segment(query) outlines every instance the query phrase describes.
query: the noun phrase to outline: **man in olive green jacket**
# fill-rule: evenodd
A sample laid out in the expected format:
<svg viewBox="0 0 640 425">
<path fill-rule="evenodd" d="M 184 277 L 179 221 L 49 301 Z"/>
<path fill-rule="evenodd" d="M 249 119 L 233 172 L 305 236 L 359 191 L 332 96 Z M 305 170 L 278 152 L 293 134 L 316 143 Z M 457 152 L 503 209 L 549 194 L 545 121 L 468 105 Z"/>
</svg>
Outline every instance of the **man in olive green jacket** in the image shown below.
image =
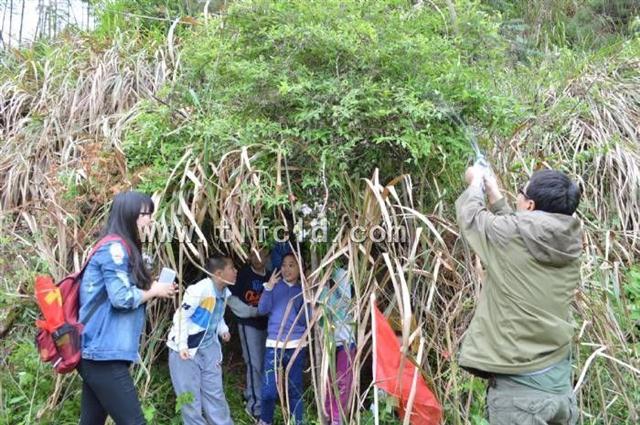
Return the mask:
<svg viewBox="0 0 640 425">
<path fill-rule="evenodd" d="M 469 186 L 456 202 L 457 220 L 463 236 L 480 259 L 487 273 L 474 315 L 466 334 L 459 355 L 459 364 L 473 373 L 489 379 L 487 398 L 490 425 L 557 424 L 576 424 L 578 413 L 571 383 L 570 343 L 575 330 L 571 323 L 570 305 L 580 278 L 580 257 L 582 249 L 582 235 L 580 223 L 573 215 L 580 201 L 580 190 L 566 175 L 554 170 L 537 171 L 517 196 L 517 212 L 512 211 L 499 191 L 495 177 L 486 175 L 482 168 L 475 166 L 466 170 L 465 179 Z M 485 206 L 485 190 L 490 207 Z"/>
</svg>

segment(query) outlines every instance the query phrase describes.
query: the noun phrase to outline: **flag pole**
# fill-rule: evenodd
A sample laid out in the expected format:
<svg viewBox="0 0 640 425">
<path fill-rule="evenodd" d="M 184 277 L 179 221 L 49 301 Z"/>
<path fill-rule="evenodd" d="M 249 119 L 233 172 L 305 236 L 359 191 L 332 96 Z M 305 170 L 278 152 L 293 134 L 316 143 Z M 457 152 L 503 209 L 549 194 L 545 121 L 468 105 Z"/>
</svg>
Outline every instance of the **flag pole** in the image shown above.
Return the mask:
<svg viewBox="0 0 640 425">
<path fill-rule="evenodd" d="M 372 293 L 370 299 L 371 306 L 372 332 L 372 341 L 373 345 L 372 356 L 372 373 L 373 379 L 374 401 L 374 424 L 379 425 L 379 399 L 376 374 L 377 364 L 377 327 L 375 317 L 375 295 L 376 294 Z"/>
</svg>

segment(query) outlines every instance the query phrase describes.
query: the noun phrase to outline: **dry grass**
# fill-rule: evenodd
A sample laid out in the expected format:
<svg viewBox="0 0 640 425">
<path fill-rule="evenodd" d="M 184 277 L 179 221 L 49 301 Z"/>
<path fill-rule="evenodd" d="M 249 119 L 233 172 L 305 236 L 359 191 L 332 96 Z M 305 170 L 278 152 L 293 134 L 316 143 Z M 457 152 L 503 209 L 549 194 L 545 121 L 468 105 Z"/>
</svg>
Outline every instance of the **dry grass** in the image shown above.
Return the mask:
<svg viewBox="0 0 640 425">
<path fill-rule="evenodd" d="M 116 35 L 111 46 L 92 45 L 93 40 L 71 35 L 58 41 L 66 46 L 53 47 L 43 58 L 23 58 L 17 74 L 5 73 L 0 88 L 0 136 L 4 142 L 0 145 L 0 204 L 3 214 L 22 215 L 33 233 L 55 227 L 53 235 L 43 232 L 42 244 L 49 247 L 46 258 L 53 266 L 54 276 L 61 276 L 68 268 L 67 254 L 75 253 L 74 264 L 78 265 L 78 251 L 84 249 L 83 242 L 88 235 L 93 235 L 100 220 L 103 208 L 113 193 L 128 185 L 125 159 L 117 146 L 125 124 L 135 111 L 135 106 L 141 99 L 150 98 L 171 77 L 163 48 L 152 50 L 141 48 L 121 35 Z"/>
<path fill-rule="evenodd" d="M 43 61 L 25 59 L 14 78 L 5 77 L 0 89 L 0 118 L 3 143 L 0 147 L 0 200 L 3 226 L 18 238 L 32 242 L 57 278 L 78 265 L 104 216 L 111 194 L 130 185 L 120 142 L 127 123 L 137 113 L 140 100 L 153 99 L 159 88 L 179 70 L 179 53 L 174 46 L 143 49 L 118 36 L 111 47 L 92 46 L 90 39 L 69 39 L 86 57 L 55 53 Z M 605 293 L 618 294 L 622 283 L 621 270 L 637 261 L 640 253 L 640 144 L 637 136 L 640 122 L 640 62 L 630 61 L 605 72 L 596 70 L 571 83 L 562 93 L 548 93 L 548 111 L 538 119 L 524 124 L 514 138 L 495 142 L 494 165 L 507 190 L 513 191 L 524 175 L 516 165 L 529 173 L 539 166 L 561 167 L 583 183 L 585 196 L 580 214 L 585 226 L 585 258 L 582 283 L 574 306 L 578 329 L 577 388 L 584 422 L 619 423 L 623 411 L 631 422 L 638 420 L 639 364 L 632 350 L 633 334 L 621 328 Z M 450 205 L 423 205 L 409 174 L 385 183 L 375 173 L 369 181 L 349 182 L 337 208 L 344 218 L 333 226 L 339 230 L 322 258 L 314 254 L 315 271 L 304 276 L 306 300 L 315 302 L 336 260 L 346 261 L 355 291 L 353 314 L 358 318 L 356 373 L 362 372 L 371 351 L 369 295 L 373 292 L 402 333 L 403 348 L 414 355 L 420 351 L 426 353 L 419 363 L 453 423 L 469 423 L 470 408 L 479 394 L 469 390 L 470 377 L 457 369 L 454 357 L 472 314 L 481 284 L 475 262 L 457 233 Z M 264 208 L 264 171 L 254 167 L 255 160 L 264 153 L 256 146 L 227 153 L 214 164 L 189 150 L 177 164 L 163 190 L 153 195 L 160 205 L 156 218 L 159 231 L 182 238 L 184 244 L 170 244 L 154 239 L 148 249 L 163 263 L 183 272 L 189 264 L 199 266 L 205 256 L 221 251 L 232 251 L 239 259 L 248 255 L 240 230 L 254 227 L 264 215 L 280 215 Z M 150 393 L 150 371 L 162 349 L 172 305 L 156 303 L 149 308 L 149 319 L 155 332 L 143 341 L 144 367 L 137 371 L 143 397 Z M 329 368 L 325 342 L 316 326 L 311 355 L 317 405 L 322 405 Z M 406 241 L 356 242 L 348 238 L 349 232 L 356 225 L 366 228 L 379 225 L 390 232 L 400 227 L 406 230 Z M 362 412 L 367 409 L 371 388 L 360 388 L 360 380 L 354 379 L 356 395 L 347 413 L 352 423 L 360 423 Z M 286 159 L 279 154 L 272 168 L 277 170 L 277 187 L 287 191 L 289 182 Z M 211 225 L 227 222 L 232 232 L 229 244 L 210 237 Z M 67 73 L 54 72 L 50 61 L 66 61 Z M 315 324 L 321 313 L 319 309 L 310 324 Z M 427 189 L 440 192 L 435 182 Z M 69 197 L 70 186 L 78 191 Z M 248 239 L 257 241 L 255 232 Z"/>
</svg>

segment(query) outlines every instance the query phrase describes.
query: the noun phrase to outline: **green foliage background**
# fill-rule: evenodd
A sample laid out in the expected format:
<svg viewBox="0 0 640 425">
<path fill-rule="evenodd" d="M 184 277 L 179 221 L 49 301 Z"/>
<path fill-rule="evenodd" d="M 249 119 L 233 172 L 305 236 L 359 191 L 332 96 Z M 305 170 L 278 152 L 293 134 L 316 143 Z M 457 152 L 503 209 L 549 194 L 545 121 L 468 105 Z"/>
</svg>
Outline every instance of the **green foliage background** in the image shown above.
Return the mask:
<svg viewBox="0 0 640 425">
<path fill-rule="evenodd" d="M 277 187 L 273 168 L 279 153 L 288 158 L 293 188 L 303 199 L 316 197 L 325 181 L 333 197 L 341 195 L 346 187 L 379 167 L 382 181 L 409 172 L 420 189 L 436 181 L 448 202 L 459 192 L 461 173 L 471 157 L 468 130 L 476 131 L 484 148 L 495 140 L 510 137 L 522 123 L 546 108 L 542 91 L 561 88 L 589 65 L 640 54 L 638 6 L 633 0 L 533 1 L 455 1 L 455 20 L 449 15 L 446 1 L 425 2 L 419 7 L 406 0 L 298 0 L 252 0 L 211 2 L 210 11 L 220 13 L 203 20 L 199 2 L 121 1 L 101 2 L 97 30 L 84 36 L 91 40 L 92 51 L 78 50 L 63 41 L 44 41 L 20 50 L 19 56 L 61 74 L 69 62 L 88 61 L 114 39 L 132 39 L 143 56 L 149 47 L 165 44 L 170 30 L 176 42 L 175 60 L 181 68 L 176 81 L 162 89 L 155 100 L 136 105 L 142 112 L 126 123 L 123 145 L 129 172 L 141 176 L 137 187 L 151 193 L 164 187 L 175 165 L 188 149 L 201 155 L 203 163 L 215 162 L 231 149 L 243 146 L 262 153 L 253 164 L 261 170 L 268 206 L 287 202 Z M 35 306 L 26 299 L 34 271 L 43 269 L 35 260 L 14 263 L 2 261 L 1 320 L 16 314 L 16 328 L 0 344 L 3 372 L 0 378 L 0 424 L 32 424 L 55 386 L 47 368 L 39 363 L 32 341 Z M 143 404 L 151 423 L 178 423 L 173 395 L 165 367 L 154 368 L 150 396 Z M 78 379 L 66 384 L 63 405 L 43 413 L 41 423 L 77 423 L 79 407 Z M 628 271 L 626 294 L 631 301 L 630 316 L 622 306 L 618 311 L 632 333 L 637 332 L 640 279 L 637 267 Z M 469 379 L 459 385 L 473 399 L 465 420 L 481 425 L 484 385 Z M 20 65 L 15 57 L 3 54 L 0 80 L 14 78 Z M 0 243 L 3 258 L 15 258 L 29 249 L 4 239 Z M 237 393 L 230 400 L 237 423 L 248 423 Z M 422 205 L 429 209 L 441 200 L 433 192 L 421 189 Z M 448 412 L 448 421 L 462 423 L 461 412 Z M 192 15 L 194 22 L 172 24 L 178 16 Z M 16 282 L 25 282 L 22 294 L 15 294 Z M 127 13 L 164 19 L 127 18 Z M 583 106 L 567 105 L 559 115 Z M 82 190 L 69 180 L 67 184 L 72 191 Z M 24 75 L 24 85 L 37 84 Z M 136 368 L 139 383 L 145 375 Z M 239 379 L 231 373 L 227 380 Z"/>
<path fill-rule="evenodd" d="M 443 177 L 459 174 L 470 151 L 467 138 L 456 118 L 476 125 L 489 134 L 509 134 L 521 109 L 515 100 L 500 89 L 507 58 L 505 41 L 498 35 L 499 20 L 482 10 L 479 3 L 467 2 L 461 6 L 457 34 L 447 29 L 444 17 L 427 8 L 415 9 L 407 7 L 407 1 L 365 2 L 324 1 L 320 2 L 257 1 L 232 3 L 226 11 L 223 24 L 219 18 L 181 32 L 181 65 L 184 70 L 176 86 L 166 93 L 166 107 L 151 105 L 147 113 L 139 117 L 129 132 L 125 145 L 128 161 L 131 167 L 153 166 L 144 188 L 151 190 L 161 187 L 168 170 L 187 146 L 206 153 L 205 161 L 239 146 L 261 145 L 265 167 L 271 167 L 278 151 L 286 153 L 291 166 L 301 169 L 294 183 L 303 189 L 321 186 L 321 171 L 326 172 L 329 187 L 339 187 L 346 171 L 352 179 L 368 176 L 378 166 L 384 179 L 406 172 L 446 169 Z M 188 119 L 181 119 L 171 112 L 181 107 L 188 111 Z"/>
</svg>

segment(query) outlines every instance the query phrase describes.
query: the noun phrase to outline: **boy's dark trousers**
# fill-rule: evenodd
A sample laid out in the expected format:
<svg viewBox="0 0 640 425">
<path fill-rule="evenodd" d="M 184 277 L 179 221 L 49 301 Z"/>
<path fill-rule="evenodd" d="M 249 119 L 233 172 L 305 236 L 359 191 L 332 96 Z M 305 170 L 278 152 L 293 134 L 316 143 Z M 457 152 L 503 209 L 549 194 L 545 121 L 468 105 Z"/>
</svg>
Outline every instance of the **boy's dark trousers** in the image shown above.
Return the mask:
<svg viewBox="0 0 640 425">
<path fill-rule="evenodd" d="M 293 362 L 288 375 L 286 384 L 281 385 L 283 390 L 288 390 L 287 398 L 284 403 L 288 406 L 289 413 L 292 417 L 292 423 L 299 425 L 303 423 L 303 414 L 304 410 L 302 397 L 303 393 L 303 372 L 305 365 L 307 353 L 306 348 L 301 349 L 293 359 L 293 355 L 296 349 L 279 349 L 266 347 L 264 361 L 264 370 L 262 394 L 262 406 L 261 419 L 264 423 L 273 424 L 274 410 L 279 397 L 278 392 L 278 386 L 275 379 L 281 380 L 284 376 L 289 365 Z"/>
</svg>

